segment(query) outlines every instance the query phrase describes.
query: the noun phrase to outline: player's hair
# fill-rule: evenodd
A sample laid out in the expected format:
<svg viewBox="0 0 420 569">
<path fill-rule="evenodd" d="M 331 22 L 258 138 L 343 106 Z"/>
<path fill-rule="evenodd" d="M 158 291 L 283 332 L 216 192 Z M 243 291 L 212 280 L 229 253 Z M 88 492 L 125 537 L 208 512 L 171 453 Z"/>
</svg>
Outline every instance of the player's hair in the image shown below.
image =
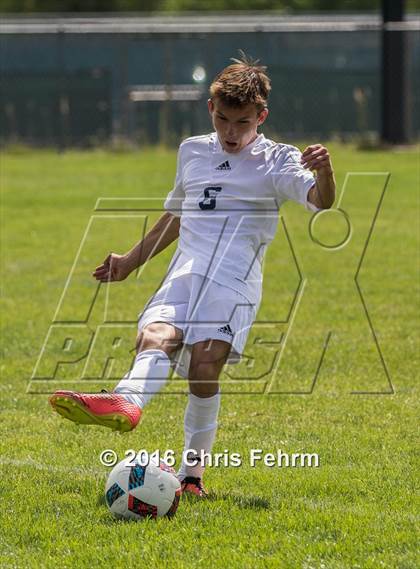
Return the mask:
<svg viewBox="0 0 420 569">
<path fill-rule="evenodd" d="M 215 78 L 210 86 L 210 96 L 212 99 L 217 97 L 226 104 L 233 107 L 238 107 L 250 104 L 255 104 L 258 112 L 266 108 L 269 94 L 271 89 L 270 80 L 266 72 L 266 67 L 258 64 L 260 60 L 253 60 L 239 49 L 240 59 L 231 58 L 234 63 L 223 69 Z"/>
</svg>

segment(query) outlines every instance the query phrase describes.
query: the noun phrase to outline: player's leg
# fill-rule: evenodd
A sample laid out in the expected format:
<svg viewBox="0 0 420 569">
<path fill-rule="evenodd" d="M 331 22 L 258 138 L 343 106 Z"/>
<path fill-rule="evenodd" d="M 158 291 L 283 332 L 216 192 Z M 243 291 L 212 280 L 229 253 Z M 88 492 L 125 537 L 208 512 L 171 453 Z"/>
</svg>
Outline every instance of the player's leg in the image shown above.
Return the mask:
<svg viewBox="0 0 420 569">
<path fill-rule="evenodd" d="M 203 341 L 193 344 L 189 374 L 189 380 L 190 392 L 184 420 L 184 428 L 185 438 L 184 453 L 188 450 L 188 463 L 195 462 L 193 466 L 183 461 L 178 475 L 182 483 L 183 492 L 195 494 L 199 496 L 205 496 L 206 492 L 202 485 L 202 481 L 205 465 L 200 458 L 201 453 L 211 453 L 217 429 L 217 421 L 220 404 L 219 377 L 231 349 L 230 343 L 218 340 Z"/>
<path fill-rule="evenodd" d="M 138 351 L 133 368 L 118 385 L 114 393 L 89 394 L 67 391 L 57 391 L 50 398 L 50 404 L 62 416 L 76 423 L 100 425 L 121 431 L 128 431 L 134 429 L 140 420 L 143 406 L 165 385 L 169 371 L 169 354 L 178 348 L 182 341 L 182 332 L 170 324 L 159 322 L 154 322 L 144 327 L 138 335 L 136 346 Z"/>
<path fill-rule="evenodd" d="M 137 354 L 132 369 L 119 383 L 113 392 L 123 395 L 127 401 L 143 409 L 153 396 L 163 388 L 167 381 L 170 369 L 170 355 L 180 347 L 183 335 L 182 331 L 171 324 L 160 322 L 155 322 L 146 326 L 139 332 L 136 343 Z"/>
</svg>

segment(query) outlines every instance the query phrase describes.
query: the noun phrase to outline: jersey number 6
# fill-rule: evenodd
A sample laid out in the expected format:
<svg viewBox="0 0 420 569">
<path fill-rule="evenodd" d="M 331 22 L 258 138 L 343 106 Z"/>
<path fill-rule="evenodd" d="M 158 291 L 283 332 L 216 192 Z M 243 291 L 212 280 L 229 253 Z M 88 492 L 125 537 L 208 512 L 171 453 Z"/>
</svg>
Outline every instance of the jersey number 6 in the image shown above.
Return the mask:
<svg viewBox="0 0 420 569">
<path fill-rule="evenodd" d="M 199 206 L 201 210 L 211 210 L 215 209 L 216 205 L 216 199 L 217 193 L 223 189 L 220 187 L 208 187 L 204 189 L 204 198 L 199 202 Z"/>
</svg>

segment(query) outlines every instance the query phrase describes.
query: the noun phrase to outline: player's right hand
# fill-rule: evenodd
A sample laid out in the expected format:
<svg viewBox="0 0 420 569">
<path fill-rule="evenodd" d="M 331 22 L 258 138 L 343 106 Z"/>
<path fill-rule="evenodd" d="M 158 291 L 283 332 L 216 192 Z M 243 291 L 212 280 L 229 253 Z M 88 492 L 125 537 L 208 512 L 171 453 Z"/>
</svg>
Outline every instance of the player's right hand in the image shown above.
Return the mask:
<svg viewBox="0 0 420 569">
<path fill-rule="evenodd" d="M 101 282 L 110 282 L 123 280 L 130 274 L 131 270 L 127 258 L 123 255 L 119 255 L 114 253 L 110 253 L 101 265 L 96 268 L 92 275 L 97 280 Z"/>
</svg>

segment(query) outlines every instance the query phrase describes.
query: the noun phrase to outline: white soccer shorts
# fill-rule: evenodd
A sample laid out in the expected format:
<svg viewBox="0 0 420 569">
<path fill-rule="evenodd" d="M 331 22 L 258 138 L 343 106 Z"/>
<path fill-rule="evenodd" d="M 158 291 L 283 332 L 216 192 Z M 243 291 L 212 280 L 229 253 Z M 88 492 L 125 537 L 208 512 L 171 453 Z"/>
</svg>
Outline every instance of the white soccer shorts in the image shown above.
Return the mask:
<svg viewBox="0 0 420 569">
<path fill-rule="evenodd" d="M 167 322 L 183 331 L 183 347 L 171 356 L 171 363 L 177 373 L 187 379 L 191 354 L 191 347 L 195 343 L 212 339 L 225 341 L 231 344 L 231 349 L 227 363 L 231 364 L 239 362 L 248 337 L 249 331 L 256 317 L 257 308 L 238 292 L 203 276 L 196 274 L 186 274 L 166 281 L 149 301 L 139 317 L 138 326 L 139 330 L 152 323 L 159 322 Z"/>
</svg>

